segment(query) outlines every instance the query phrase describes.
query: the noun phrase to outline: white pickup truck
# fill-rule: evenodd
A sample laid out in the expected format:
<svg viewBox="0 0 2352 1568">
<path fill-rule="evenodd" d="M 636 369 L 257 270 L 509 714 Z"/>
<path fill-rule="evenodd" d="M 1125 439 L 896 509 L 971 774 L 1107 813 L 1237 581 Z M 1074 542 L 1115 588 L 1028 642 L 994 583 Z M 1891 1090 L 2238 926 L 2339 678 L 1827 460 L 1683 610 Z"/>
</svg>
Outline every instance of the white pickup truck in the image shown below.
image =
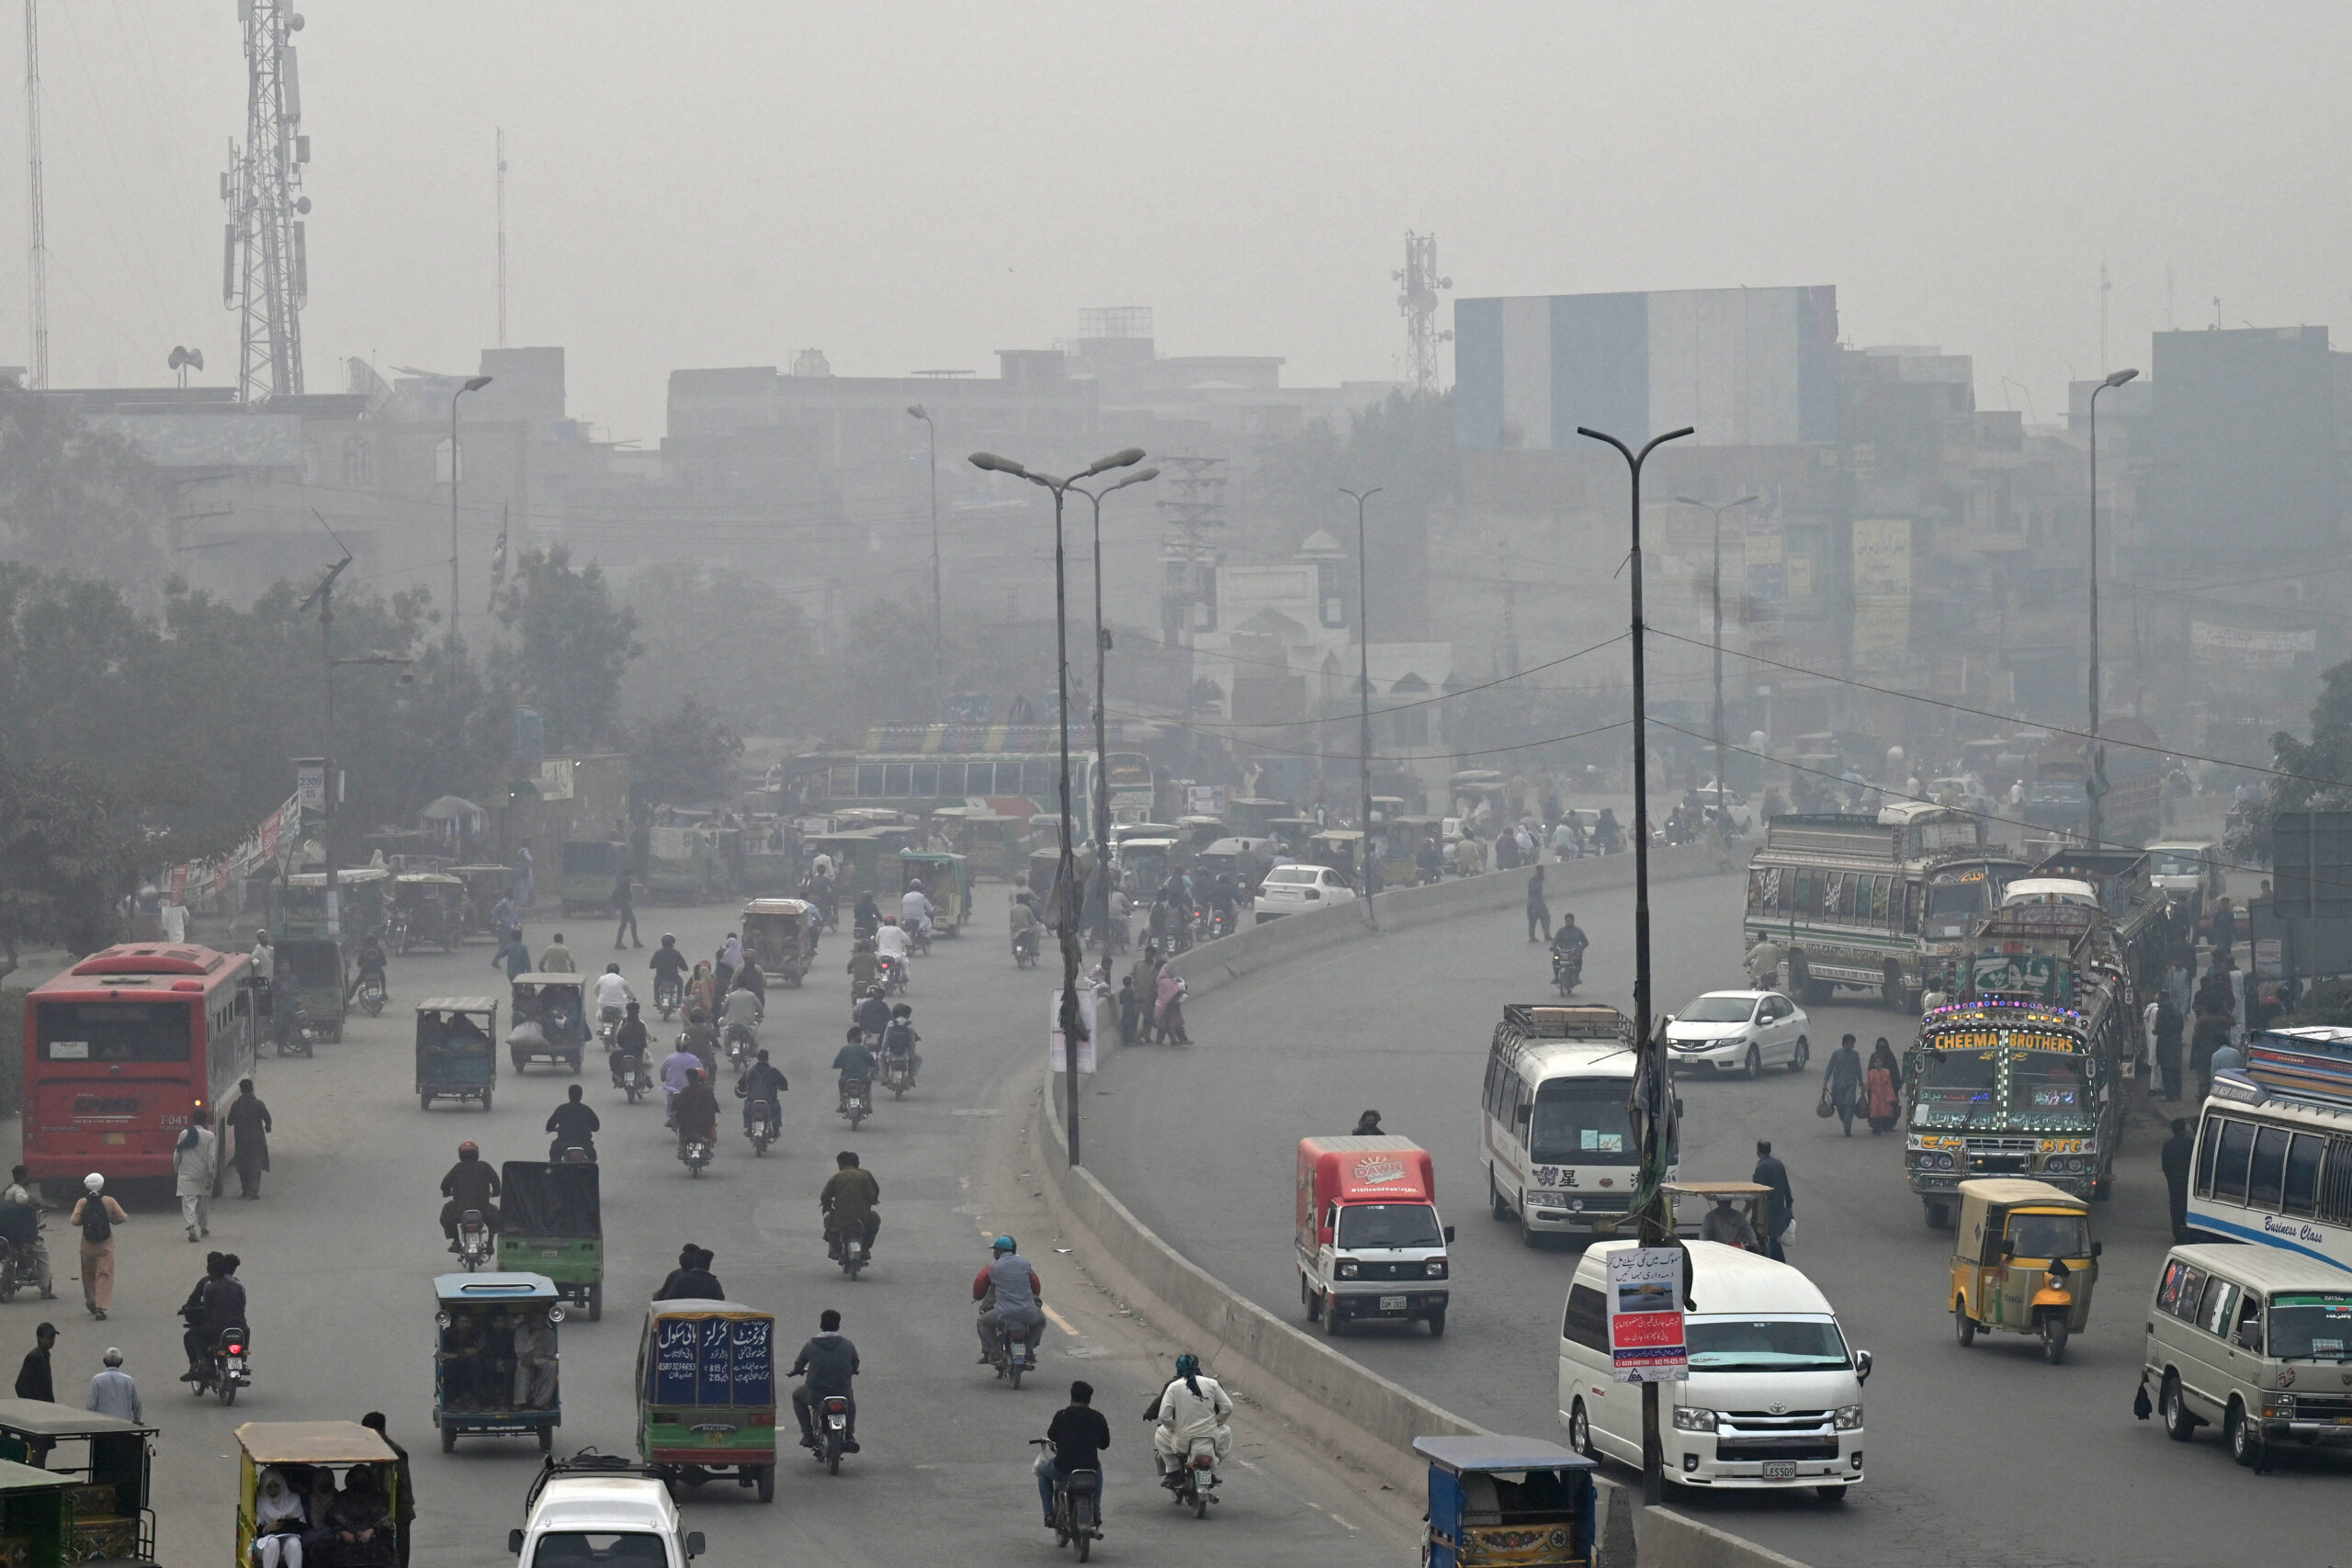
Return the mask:
<svg viewBox="0 0 2352 1568">
<path fill-rule="evenodd" d="M 605 1456 L 584 1450 L 571 1460 L 548 1459 L 526 1498 L 526 1524 L 510 1531 L 508 1544 L 522 1568 L 582 1568 L 607 1563 L 635 1568 L 685 1568 L 705 1551 L 703 1533 L 681 1529 L 681 1517 L 664 1483 L 651 1468 L 619 1456 Z"/>
</svg>

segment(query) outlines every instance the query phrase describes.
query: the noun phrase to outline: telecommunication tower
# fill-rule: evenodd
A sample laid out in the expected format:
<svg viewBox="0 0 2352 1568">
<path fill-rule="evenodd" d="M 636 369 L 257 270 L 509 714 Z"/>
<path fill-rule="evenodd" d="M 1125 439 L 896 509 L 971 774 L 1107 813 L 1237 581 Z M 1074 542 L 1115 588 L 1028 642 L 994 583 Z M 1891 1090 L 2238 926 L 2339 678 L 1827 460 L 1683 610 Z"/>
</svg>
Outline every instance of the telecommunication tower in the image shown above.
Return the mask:
<svg viewBox="0 0 2352 1568">
<path fill-rule="evenodd" d="M 276 394 L 303 392 L 300 310 L 308 300 L 304 222 L 311 202 L 300 193 L 302 168 L 310 160 L 310 137 L 300 133 L 300 109 L 297 54 L 290 39 L 305 23 L 287 0 L 238 0 L 248 68 L 248 120 L 244 146 L 230 145 L 230 169 L 221 175 L 221 196 L 231 213 L 224 236 L 224 305 L 241 315 L 240 400 L 249 402 Z"/>
<path fill-rule="evenodd" d="M 1408 325 L 1408 376 L 1415 392 L 1434 392 L 1439 389 L 1438 345 L 1452 340 L 1453 333 L 1437 329 L 1438 291 L 1452 288 L 1451 279 L 1438 275 L 1435 235 L 1419 235 L 1408 231 L 1405 266 L 1391 276 L 1403 287 L 1396 301 Z"/>
<path fill-rule="evenodd" d="M 30 387 L 47 389 L 50 381 L 46 288 L 46 263 L 38 38 L 38 0 L 24 0 L 25 61 L 28 169 L 28 267 L 29 322 L 31 344 Z"/>
</svg>

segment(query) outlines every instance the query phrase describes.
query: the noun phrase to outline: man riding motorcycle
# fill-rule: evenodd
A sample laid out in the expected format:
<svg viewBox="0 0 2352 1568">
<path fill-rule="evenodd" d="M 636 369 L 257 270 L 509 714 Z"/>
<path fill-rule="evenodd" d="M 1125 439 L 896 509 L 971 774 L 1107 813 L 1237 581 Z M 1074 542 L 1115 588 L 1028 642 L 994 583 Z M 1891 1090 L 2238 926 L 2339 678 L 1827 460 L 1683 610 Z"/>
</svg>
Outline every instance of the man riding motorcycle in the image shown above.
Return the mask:
<svg viewBox="0 0 2352 1568">
<path fill-rule="evenodd" d="M 870 1095 L 872 1083 L 876 1071 L 876 1058 L 865 1043 L 866 1033 L 861 1027 L 854 1025 L 847 1033 L 845 1043 L 832 1062 L 832 1068 L 837 1072 L 837 1111 L 848 1108 L 853 1083 L 863 1086 L 863 1091 Z"/>
<path fill-rule="evenodd" d="M 700 1008 L 689 1012 L 687 1023 L 682 1033 L 678 1047 L 691 1054 L 698 1060 L 707 1077 L 715 1072 L 718 1045 L 718 1031 Z"/>
<path fill-rule="evenodd" d="M 389 991 L 386 980 L 387 954 L 379 933 L 372 929 L 362 940 L 355 956 L 356 974 L 345 998 L 347 1006 L 372 979 L 379 990 Z"/>
<path fill-rule="evenodd" d="M 1009 913 L 1009 929 L 1014 950 L 1018 953 L 1024 939 L 1030 942 L 1032 953 L 1042 940 L 1043 922 L 1036 909 L 1033 895 L 1024 888 L 1017 891 L 1013 896 Z"/>
<path fill-rule="evenodd" d="M 891 1009 L 890 1021 L 882 1032 L 882 1055 L 886 1064 L 905 1063 L 910 1086 L 920 1073 L 921 1057 L 916 1046 L 921 1037 L 911 1023 L 911 1005 L 900 1002 Z"/>
<path fill-rule="evenodd" d="M 836 1156 L 837 1168 L 820 1191 L 819 1199 L 829 1258 L 839 1260 L 842 1254 L 842 1238 L 855 1228 L 870 1258 L 881 1222 L 876 1212 L 880 1192 L 877 1179 L 861 1167 L 857 1153 L 843 1150 Z"/>
<path fill-rule="evenodd" d="M 983 1365 L 994 1363 L 1004 1328 L 1024 1329 L 1024 1368 L 1034 1367 L 1043 1333 L 1042 1285 L 1032 1265 L 1017 1252 L 1012 1236 L 1001 1234 L 991 1243 L 991 1257 L 974 1278 L 971 1298 L 981 1305 L 977 1326 Z"/>
<path fill-rule="evenodd" d="M 876 957 L 890 959 L 901 964 L 907 961 L 910 946 L 906 931 L 899 924 L 897 916 L 886 916 L 874 937 Z"/>
<path fill-rule="evenodd" d="M 704 1070 L 706 1065 L 702 1057 L 690 1049 L 683 1036 L 675 1048 L 661 1064 L 660 1076 L 665 1090 L 665 1103 L 669 1119 L 667 1124 L 674 1126 L 676 1101 L 695 1075 Z"/>
<path fill-rule="evenodd" d="M 1555 932 L 1551 946 L 1555 970 L 1564 965 L 1568 969 L 1573 978 L 1580 978 L 1583 961 L 1588 943 L 1587 936 L 1577 924 L 1573 913 L 1566 913 Z"/>
<path fill-rule="evenodd" d="M 681 1152 L 689 1142 L 702 1141 L 715 1153 L 717 1145 L 718 1102 L 699 1066 L 688 1072 L 686 1086 L 676 1095 L 673 1107 L 673 1116 Z"/>
<path fill-rule="evenodd" d="M 1217 1462 L 1222 1465 L 1229 1451 L 1231 1440 L 1230 1423 L 1235 1404 L 1217 1381 L 1201 1372 L 1199 1357 L 1188 1352 L 1176 1358 L 1176 1375 L 1147 1410 L 1147 1417 L 1158 1421 L 1152 1438 L 1155 1463 L 1165 1487 L 1177 1490 L 1193 1444 L 1204 1438 L 1212 1442 Z"/>
<path fill-rule="evenodd" d="M 739 1038 L 746 1054 L 758 1050 L 757 1029 L 763 1019 L 763 1010 L 758 997 L 749 989 L 740 987 L 729 992 L 723 1008 L 720 1024 L 720 1043 L 731 1056 Z"/>
<path fill-rule="evenodd" d="M 786 1376 L 807 1380 L 793 1391 L 792 1404 L 801 1431 L 800 1445 L 813 1450 L 820 1447 L 814 1425 L 814 1409 L 825 1397 L 837 1395 L 845 1399 L 847 1420 L 841 1450 L 848 1454 L 861 1451 L 855 1438 L 856 1407 L 852 1382 L 861 1367 L 854 1344 L 839 1332 L 842 1317 L 838 1310 L 827 1309 L 820 1313 L 819 1335 L 805 1343 Z"/>
<path fill-rule="evenodd" d="M 583 1102 L 582 1085 L 574 1083 L 569 1086 L 567 1100 L 557 1107 L 547 1121 L 544 1130 L 553 1134 L 548 1157 L 551 1162 L 561 1160 L 565 1149 L 574 1147 L 581 1149 L 591 1163 L 596 1159 L 594 1136 L 602 1125 L 596 1112 Z"/>
<path fill-rule="evenodd" d="M 760 1048 L 753 1062 L 735 1086 L 735 1095 L 743 1100 L 744 1131 L 749 1134 L 754 1105 L 763 1101 L 768 1105 L 769 1124 L 772 1129 L 780 1124 L 782 1095 L 789 1089 L 785 1074 L 771 1064 L 769 1051 Z"/>
<path fill-rule="evenodd" d="M 615 1033 L 613 1048 L 608 1057 L 608 1066 L 615 1085 L 625 1087 L 624 1062 L 634 1057 L 641 1075 L 647 1066 L 646 1059 L 650 1047 L 650 1034 L 639 1015 L 639 1005 L 633 1001 L 625 1008 L 625 1017 Z"/>
<path fill-rule="evenodd" d="M 458 1161 L 444 1177 L 439 1188 L 447 1200 L 440 1218 L 450 1253 L 460 1251 L 456 1233 L 460 1217 L 469 1210 L 477 1211 L 493 1235 L 501 1226 L 497 1206 L 492 1200 L 500 1194 L 500 1179 L 496 1168 L 481 1160 L 478 1145 L 469 1139 L 458 1145 Z"/>
<path fill-rule="evenodd" d="M 664 933 L 650 962 L 657 1007 L 665 1003 L 673 1009 L 682 1003 L 689 965 L 685 954 L 677 947 L 674 933 Z"/>
<path fill-rule="evenodd" d="M 854 1020 L 862 1034 L 870 1042 L 878 1044 L 893 1016 L 893 1010 L 881 987 L 876 986 L 869 989 L 854 1012 Z"/>
<path fill-rule="evenodd" d="M 881 917 L 873 892 L 869 889 L 860 892 L 854 909 L 853 922 L 854 936 L 870 939 L 881 923 Z"/>
<path fill-rule="evenodd" d="M 204 1379 L 222 1334 L 230 1329 L 247 1327 L 247 1295 L 243 1282 L 234 1276 L 241 1260 L 236 1255 L 215 1252 L 208 1255 L 206 1277 L 196 1286 L 179 1311 L 187 1325 L 183 1343 L 189 1365 L 178 1381 L 195 1382 Z"/>
<path fill-rule="evenodd" d="M 917 879 L 909 881 L 907 890 L 902 897 L 899 919 L 901 925 L 910 931 L 920 931 L 926 939 L 932 934 L 933 908 L 926 894 L 922 880 Z"/>
<path fill-rule="evenodd" d="M 851 988 L 854 1000 L 864 997 L 876 983 L 879 974 L 879 959 L 870 940 L 859 938 L 844 968 L 850 976 Z"/>
</svg>

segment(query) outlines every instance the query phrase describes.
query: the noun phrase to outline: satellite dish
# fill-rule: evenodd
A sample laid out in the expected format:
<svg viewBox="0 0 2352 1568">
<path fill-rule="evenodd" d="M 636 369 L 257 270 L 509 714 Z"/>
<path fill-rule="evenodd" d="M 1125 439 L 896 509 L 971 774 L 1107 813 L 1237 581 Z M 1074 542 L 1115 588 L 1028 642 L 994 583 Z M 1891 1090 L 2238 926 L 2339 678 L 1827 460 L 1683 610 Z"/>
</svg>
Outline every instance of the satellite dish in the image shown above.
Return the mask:
<svg viewBox="0 0 2352 1568">
<path fill-rule="evenodd" d="M 175 371 L 185 367 L 201 371 L 204 367 L 204 358 L 200 349 L 175 346 L 168 355 L 167 367 Z"/>
</svg>

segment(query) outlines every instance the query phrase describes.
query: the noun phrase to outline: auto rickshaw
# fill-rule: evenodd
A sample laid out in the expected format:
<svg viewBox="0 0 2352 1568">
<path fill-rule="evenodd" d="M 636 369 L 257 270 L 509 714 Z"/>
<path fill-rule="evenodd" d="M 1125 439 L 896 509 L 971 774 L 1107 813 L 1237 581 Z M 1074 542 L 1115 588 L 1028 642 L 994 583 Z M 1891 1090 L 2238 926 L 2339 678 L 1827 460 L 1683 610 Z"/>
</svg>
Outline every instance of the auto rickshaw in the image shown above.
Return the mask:
<svg viewBox="0 0 2352 1568">
<path fill-rule="evenodd" d="M 933 935 L 939 937 L 955 936 L 971 911 L 971 877 L 966 859 L 962 854 L 908 850 L 899 853 L 899 881 L 901 892 L 910 881 L 921 880 L 933 907 Z"/>
<path fill-rule="evenodd" d="M 1339 871 L 1351 886 L 1361 891 L 1365 834 L 1356 829 L 1330 829 L 1316 832 L 1309 838 L 1306 852 L 1300 859 Z"/>
<path fill-rule="evenodd" d="M 386 919 L 391 872 L 379 866 L 341 868 L 336 874 L 336 920 L 330 930 L 326 876 L 324 871 L 292 873 L 273 888 L 273 915 L 270 922 L 274 937 L 319 938 L 382 929 Z"/>
<path fill-rule="evenodd" d="M 1959 1343 L 1968 1347 L 1980 1330 L 1998 1329 L 2038 1337 L 2049 1364 L 2062 1362 L 2069 1336 L 2086 1328 L 2102 1245 L 2091 1239 L 2088 1201 L 2041 1181 L 2016 1179 L 1976 1179 L 1959 1183 L 1961 1208 L 1948 1294 Z"/>
<path fill-rule="evenodd" d="M 553 1432 L 561 1420 L 557 1329 L 566 1315 L 554 1283 L 541 1274 L 524 1272 L 441 1274 L 434 1281 L 437 1301 L 433 1414 L 444 1453 L 454 1450 L 458 1435 L 500 1436 L 536 1435 L 541 1451 L 551 1451 Z"/>
<path fill-rule="evenodd" d="M 342 1041 L 350 978 L 343 942 L 334 938 L 288 937 L 274 942 L 277 975 L 274 984 L 281 1006 L 288 997 L 298 1002 L 317 1033 L 336 1043 Z"/>
<path fill-rule="evenodd" d="M 1693 1181 L 1666 1182 L 1677 1234 L 1761 1253 L 1770 1232 L 1769 1202 L 1772 1189 L 1751 1181 Z"/>
<path fill-rule="evenodd" d="M 1215 842 L 1231 835 L 1232 830 L 1222 818 L 1209 815 L 1193 814 L 1180 817 L 1176 825 L 1178 831 L 1172 836 L 1178 839 L 1184 857 L 1188 860 Z"/>
<path fill-rule="evenodd" d="M 739 918 L 739 929 L 746 954 L 755 960 L 764 976 L 792 987 L 801 987 L 817 946 L 817 923 L 811 904 L 799 898 L 755 898 L 745 903 Z"/>
<path fill-rule="evenodd" d="M 561 912 L 567 917 L 576 913 L 615 913 L 613 894 L 618 878 L 628 863 L 628 846 L 616 840 L 567 840 L 560 845 L 561 866 L 559 891 Z"/>
<path fill-rule="evenodd" d="M 446 953 L 455 952 L 462 930 L 466 886 L 460 878 L 447 873 L 401 873 L 391 880 L 391 910 L 386 931 L 388 946 L 401 955 L 426 945 L 437 946 Z"/>
<path fill-rule="evenodd" d="M 857 829 L 811 837 L 807 841 L 812 852 L 831 856 L 834 886 L 853 899 L 861 892 L 875 892 L 878 899 L 884 884 L 877 879 L 878 863 L 884 845 L 881 829 Z"/>
<path fill-rule="evenodd" d="M 1421 1560 L 1426 1568 L 1468 1568 L 1472 1565 L 1592 1565 L 1596 1560 L 1595 1461 L 1543 1440 L 1500 1436 L 1415 1437 L 1412 1447 L 1429 1461 L 1425 1544 Z"/>
<path fill-rule="evenodd" d="M 1384 818 L 1378 828 L 1383 873 L 1386 885 L 1395 887 L 1419 886 L 1423 875 L 1419 858 L 1423 843 L 1442 840 L 1442 818 L 1420 815 L 1401 815 Z"/>
<path fill-rule="evenodd" d="M 719 1300 L 669 1300 L 650 1303 L 640 1341 L 636 1371 L 638 1404 L 637 1440 L 639 1457 L 673 1483 L 696 1487 L 718 1476 L 731 1474 L 740 1486 L 755 1487 L 761 1503 L 772 1502 L 775 1491 L 777 1407 L 773 1316 L 755 1308 Z"/>
<path fill-rule="evenodd" d="M 416 1006 L 415 1088 L 422 1110 L 429 1111 L 435 1100 L 478 1100 L 486 1113 L 491 1111 L 496 1074 L 497 1002 L 491 997 L 432 998 Z"/>
<path fill-rule="evenodd" d="M 1057 845 L 1030 851 L 1026 866 L 1034 903 L 1039 915 L 1050 929 L 1055 926 L 1057 919 L 1057 886 L 1059 873 L 1059 851 Z M 1084 890 L 1091 876 L 1094 857 L 1091 846 L 1074 846 L 1073 860 L 1077 889 Z"/>
<path fill-rule="evenodd" d="M 533 972 L 517 976 L 512 983 L 511 1024 L 505 1040 L 511 1062 L 518 1074 L 534 1060 L 560 1064 L 577 1077 L 592 1033 L 585 996 L 589 976 L 576 973 Z"/>
<path fill-rule="evenodd" d="M 1132 899 L 1148 905 L 1156 896 L 1176 863 L 1177 840 L 1164 837 L 1131 837 L 1121 840 L 1117 847 L 1121 885 Z"/>
<path fill-rule="evenodd" d="M 518 895 L 521 884 L 520 873 L 505 865 L 478 864 L 452 866 L 448 873 L 465 884 L 465 897 L 461 906 L 462 917 L 458 934 L 460 942 L 482 938 L 497 942 L 503 941 L 503 933 L 493 930 L 490 915 L 501 898 Z"/>
<path fill-rule="evenodd" d="M 540 1162 L 511 1161 L 502 1164 L 501 1227 L 496 1242 L 496 1264 L 501 1270 L 541 1276 L 552 1282 L 559 1296 L 585 1309 L 590 1322 L 600 1322 L 604 1262 L 598 1166 L 587 1161 Z"/>
<path fill-rule="evenodd" d="M 1008 879 L 1023 865 L 1028 819 L 970 807 L 943 807 L 932 814 L 933 824 L 945 827 L 954 850 L 966 857 L 972 875 Z"/>
<path fill-rule="evenodd" d="M 340 1421 L 248 1422 L 235 1430 L 241 1456 L 237 1526 L 232 1568 L 252 1568 L 261 1482 L 266 1472 L 276 1469 L 305 1506 L 305 1515 L 316 1528 L 337 1492 L 349 1489 L 351 1472 L 365 1470 L 372 1472 L 384 1503 L 385 1529 L 398 1543 L 399 1460 L 379 1434 L 358 1423 Z"/>
<path fill-rule="evenodd" d="M 1320 830 L 1321 825 L 1314 818 L 1291 817 L 1272 818 L 1265 826 L 1265 832 L 1282 844 L 1284 850 L 1295 859 L 1304 861 L 1312 858 L 1306 853 L 1308 842 L 1315 834 Z"/>
<path fill-rule="evenodd" d="M 29 1541 L 26 1553 L 7 1557 L 10 1567 L 53 1568 L 58 1564 L 102 1560 L 109 1563 L 154 1564 L 156 1526 L 151 1474 L 155 1427 L 45 1401 L 0 1398 L 0 1540 Z M 63 1515 L 51 1527 L 48 1493 L 54 1488 L 66 1494 Z"/>
</svg>

